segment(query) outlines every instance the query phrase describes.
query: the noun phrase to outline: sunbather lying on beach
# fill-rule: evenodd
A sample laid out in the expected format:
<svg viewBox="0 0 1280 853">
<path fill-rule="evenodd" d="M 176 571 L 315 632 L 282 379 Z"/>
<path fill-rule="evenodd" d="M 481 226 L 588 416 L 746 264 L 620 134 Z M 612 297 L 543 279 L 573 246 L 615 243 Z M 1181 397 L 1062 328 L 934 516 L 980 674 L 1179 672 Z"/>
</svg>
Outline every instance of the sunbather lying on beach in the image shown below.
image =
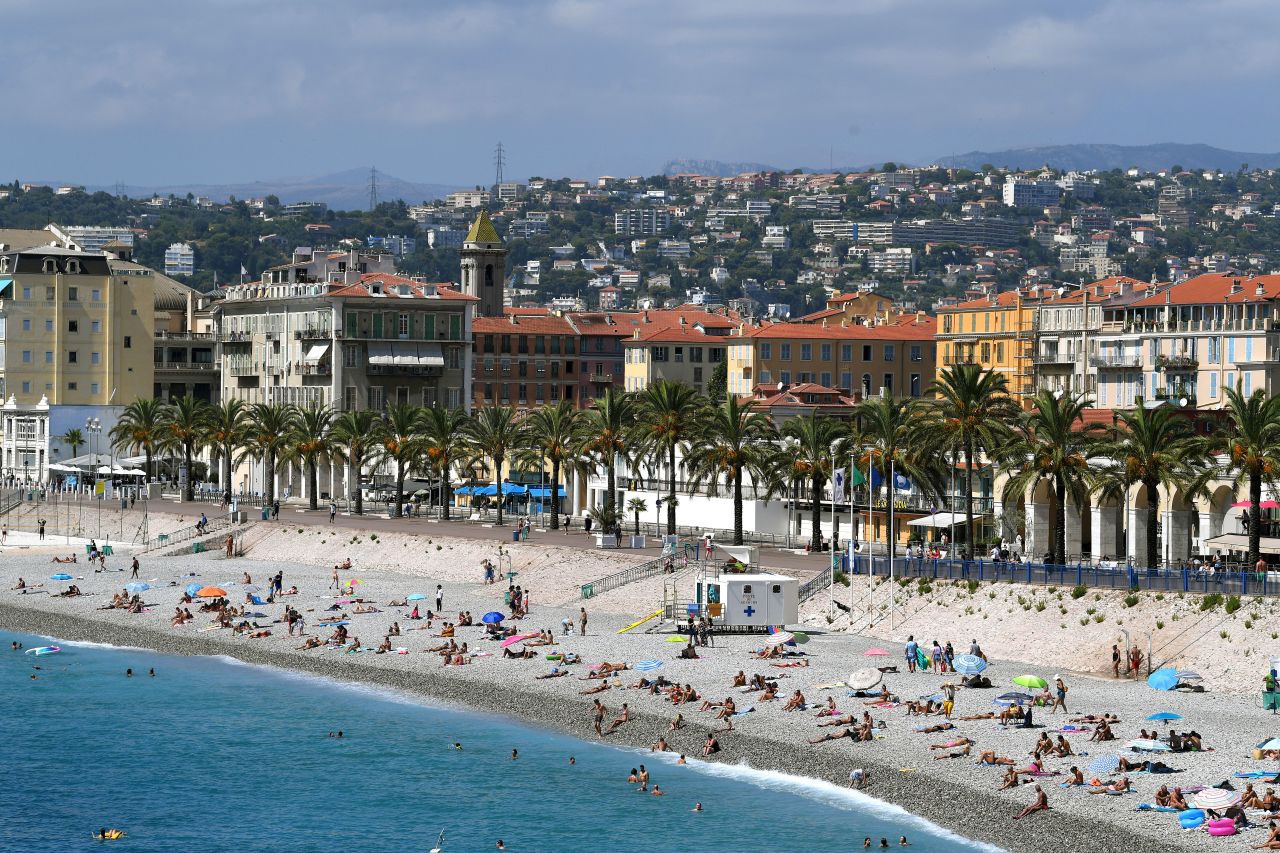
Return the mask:
<svg viewBox="0 0 1280 853">
<path fill-rule="evenodd" d="M 929 746 L 929 750 L 944 749 L 951 749 L 962 746 L 972 745 L 973 741 L 965 736 L 959 736 L 951 740 L 942 744 L 934 744 Z"/>
<path fill-rule="evenodd" d="M 1121 794 L 1129 792 L 1131 789 L 1130 782 L 1127 776 L 1122 776 L 1119 780 L 1107 785 L 1091 787 L 1087 793 L 1094 794 Z"/>
<path fill-rule="evenodd" d="M 324 642 L 319 637 L 313 636 L 307 639 L 302 646 L 297 647 L 297 650 L 307 650 L 319 647 L 324 645 Z"/>
<path fill-rule="evenodd" d="M 807 667 L 811 664 L 808 659 L 804 659 L 802 660 L 783 663 L 773 663 L 770 665 L 779 668 L 803 668 Z"/>
<path fill-rule="evenodd" d="M 376 613 L 381 612 L 379 609 L 371 605 L 362 604 L 356 606 L 353 610 L 353 612 L 359 614 Z"/>
<path fill-rule="evenodd" d="M 934 761 L 961 757 L 968 757 L 971 753 L 971 744 L 965 744 L 960 749 L 950 752 L 942 753 L 934 756 Z"/>
<path fill-rule="evenodd" d="M 603 692 L 611 688 L 611 686 L 607 681 L 595 687 L 578 691 L 580 695 L 590 695 Z"/>
<path fill-rule="evenodd" d="M 852 725 L 855 719 L 853 714 L 847 714 L 843 716 L 833 718 L 817 724 L 818 727 L 832 727 L 848 725 Z"/>
<path fill-rule="evenodd" d="M 557 667 L 552 669 L 549 673 L 542 674 L 535 677 L 540 680 L 550 679 L 562 677 L 568 675 L 567 670 L 562 670 Z"/>
<path fill-rule="evenodd" d="M 1091 724 L 1098 723 L 1102 723 L 1115 724 L 1120 722 L 1119 718 L 1114 716 L 1109 713 L 1105 713 L 1099 716 L 1093 714 L 1069 718 L 1071 723 L 1087 723 Z"/>
<path fill-rule="evenodd" d="M 978 714 L 957 717 L 955 718 L 961 721 L 971 721 L 993 719 L 997 716 L 994 712 L 987 712 Z"/>
<path fill-rule="evenodd" d="M 809 741 L 810 745 L 843 738 L 860 739 L 856 731 L 852 728 L 847 727 L 836 731 L 826 733 L 819 737 Z"/>
<path fill-rule="evenodd" d="M 779 646 L 770 646 L 757 650 L 753 656 L 758 659 L 772 659 L 781 657 L 781 651 Z"/>
<path fill-rule="evenodd" d="M 73 563 L 77 563 L 77 555 L 73 553 L 67 557 L 54 557 L 51 562 L 60 564 Z"/>
<path fill-rule="evenodd" d="M 951 730 L 957 727 L 952 723 L 948 722 L 931 726 L 914 729 L 918 733 L 933 733 Z"/>
</svg>

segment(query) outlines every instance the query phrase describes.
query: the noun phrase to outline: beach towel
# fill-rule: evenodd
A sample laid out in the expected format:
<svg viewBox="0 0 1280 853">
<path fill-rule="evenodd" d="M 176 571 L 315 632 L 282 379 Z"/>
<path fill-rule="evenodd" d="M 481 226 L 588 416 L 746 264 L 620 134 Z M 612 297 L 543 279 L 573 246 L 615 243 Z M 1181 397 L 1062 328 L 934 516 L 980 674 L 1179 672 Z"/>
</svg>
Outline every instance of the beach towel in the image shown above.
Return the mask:
<svg viewBox="0 0 1280 853">
<path fill-rule="evenodd" d="M 754 706 L 744 710 L 736 712 L 730 716 L 736 717 L 740 717 L 753 712 L 756 710 Z"/>
<path fill-rule="evenodd" d="M 1277 771 L 1255 770 L 1237 772 L 1233 774 L 1235 778 L 1250 779 L 1261 779 L 1278 776 Z"/>
<path fill-rule="evenodd" d="M 1180 810 L 1172 807 L 1163 806 L 1147 803 L 1141 803 L 1136 806 L 1136 810 L 1163 812 L 1177 812 Z"/>
</svg>

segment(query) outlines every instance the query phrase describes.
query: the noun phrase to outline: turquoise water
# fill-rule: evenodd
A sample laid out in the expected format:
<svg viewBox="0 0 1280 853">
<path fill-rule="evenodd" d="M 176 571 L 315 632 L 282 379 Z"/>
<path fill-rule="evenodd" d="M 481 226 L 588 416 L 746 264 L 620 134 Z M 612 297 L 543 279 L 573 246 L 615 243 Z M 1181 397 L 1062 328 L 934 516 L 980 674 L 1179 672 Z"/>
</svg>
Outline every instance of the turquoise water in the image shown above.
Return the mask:
<svg viewBox="0 0 1280 853">
<path fill-rule="evenodd" d="M 0 798 L 0 850 L 29 853 L 101 849 L 89 836 L 101 826 L 127 829 L 128 837 L 107 848 L 122 851 L 427 851 L 444 828 L 446 853 L 493 850 L 500 837 L 510 851 L 830 851 L 861 848 L 862 837 L 909 837 L 915 850 L 948 853 L 975 849 L 975 844 L 934 831 L 920 820 L 833 786 L 739 768 L 710 765 L 677 766 L 664 757 L 580 741 L 491 717 L 430 706 L 389 693 L 212 658 L 163 656 L 144 651 L 62 643 L 62 654 L 37 657 L 9 651 L 12 640 L 34 648 L 50 640 L 0 632 L 0 715 L 7 735 L 0 740 L 0 765 L 7 773 L 6 794 Z M 643 795 L 625 782 L 629 770 L 644 761 L 667 797 Z M 346 734 L 340 741 L 327 735 L 339 728 Z M 691 812 L 696 800 L 706 811 Z"/>
</svg>

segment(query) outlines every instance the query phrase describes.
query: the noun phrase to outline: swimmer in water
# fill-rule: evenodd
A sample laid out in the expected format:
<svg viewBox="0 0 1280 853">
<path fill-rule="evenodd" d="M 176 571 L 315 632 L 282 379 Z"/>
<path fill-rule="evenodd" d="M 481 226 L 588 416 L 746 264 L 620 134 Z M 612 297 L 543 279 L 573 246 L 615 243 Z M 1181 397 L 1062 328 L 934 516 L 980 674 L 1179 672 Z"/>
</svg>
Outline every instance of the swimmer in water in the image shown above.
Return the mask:
<svg viewBox="0 0 1280 853">
<path fill-rule="evenodd" d="M 576 759 L 574 756 L 570 756 L 569 759 L 569 763 L 571 766 L 576 765 Z"/>
<path fill-rule="evenodd" d="M 685 755 L 681 754 L 677 762 L 678 765 L 684 765 L 687 763 L 686 760 Z"/>
<path fill-rule="evenodd" d="M 518 749 L 513 749 L 511 755 L 511 760 L 518 760 Z"/>
<path fill-rule="evenodd" d="M 694 807 L 691 811 L 698 812 L 702 812 L 703 808 L 701 802 L 696 802 Z"/>
<path fill-rule="evenodd" d="M 462 746 L 460 742 L 454 742 L 452 747 L 456 750 L 461 750 Z"/>
<path fill-rule="evenodd" d="M 126 677 L 131 677 L 133 676 L 133 672 L 131 668 L 126 669 Z"/>
<path fill-rule="evenodd" d="M 149 676 L 151 677 L 155 677 L 155 671 L 152 667 L 149 671 Z"/>
</svg>

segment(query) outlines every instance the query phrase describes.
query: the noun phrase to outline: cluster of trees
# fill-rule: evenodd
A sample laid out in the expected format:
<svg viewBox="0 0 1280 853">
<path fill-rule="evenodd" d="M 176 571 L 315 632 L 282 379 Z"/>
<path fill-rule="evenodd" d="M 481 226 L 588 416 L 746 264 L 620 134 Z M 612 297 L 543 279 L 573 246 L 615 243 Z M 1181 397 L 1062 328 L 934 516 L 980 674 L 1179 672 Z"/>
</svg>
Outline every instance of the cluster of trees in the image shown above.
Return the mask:
<svg viewBox="0 0 1280 853">
<path fill-rule="evenodd" d="M 226 401 L 216 406 L 187 397 L 168 402 L 140 398 L 128 406 L 109 436 L 117 449 L 144 454 L 149 474 L 156 453 L 174 453 L 190 467 L 194 453 L 206 448 L 221 465 L 223 489 L 231 482 L 232 466 L 247 458 L 263 462 L 268 502 L 274 500 L 273 475 L 280 462 L 304 466 L 311 509 L 317 509 L 317 465 L 322 461 L 347 462 L 356 472 L 385 464 L 394 470 L 397 514 L 403 513 L 405 479 L 416 472 L 441 481 L 446 519 L 453 475 L 484 466 L 499 483 L 510 463 L 549 472 L 554 489 L 567 471 L 603 470 L 608 483 L 604 506 L 593 510 L 600 525 L 611 528 L 621 520 L 622 508 L 615 505 L 618 463 L 662 474 L 667 531 L 675 533 L 679 486 L 733 498 L 735 545 L 742 542 L 744 489 L 759 495 L 808 494 L 813 546 L 821 545 L 820 516 L 826 488 L 838 469 L 875 470 L 886 484 L 893 473 L 905 475 L 923 494 L 941 499 L 958 463 L 963 463 L 966 543 L 975 543 L 973 472 L 985 460 L 1007 475 L 1003 498 L 1011 506 L 1043 481 L 1053 494 L 1049 561 L 1064 564 L 1068 504 L 1083 506 L 1089 495 L 1121 500 L 1132 487 L 1144 486 L 1147 498 L 1146 565 L 1158 566 L 1157 515 L 1161 492 L 1181 491 L 1189 500 L 1206 494 L 1210 482 L 1223 477 L 1248 490 L 1251 508 L 1250 561 L 1258 559 L 1262 486 L 1280 484 L 1280 398 L 1230 388 L 1222 428 L 1201 436 L 1185 413 L 1165 407 L 1118 412 L 1112 425 L 1085 422 L 1086 398 L 1041 391 L 1026 411 L 1009 395 L 1005 376 L 968 364 L 946 367 L 926 398 L 872 398 L 857 405 L 851 418 L 798 416 L 778 428 L 768 416 L 730 394 L 717 403 L 682 383 L 662 380 L 637 393 L 609 389 L 586 410 L 565 401 L 527 411 L 492 405 L 472 412 L 396 404 L 379 413 Z M 358 489 L 354 511 L 363 512 Z"/>
</svg>

